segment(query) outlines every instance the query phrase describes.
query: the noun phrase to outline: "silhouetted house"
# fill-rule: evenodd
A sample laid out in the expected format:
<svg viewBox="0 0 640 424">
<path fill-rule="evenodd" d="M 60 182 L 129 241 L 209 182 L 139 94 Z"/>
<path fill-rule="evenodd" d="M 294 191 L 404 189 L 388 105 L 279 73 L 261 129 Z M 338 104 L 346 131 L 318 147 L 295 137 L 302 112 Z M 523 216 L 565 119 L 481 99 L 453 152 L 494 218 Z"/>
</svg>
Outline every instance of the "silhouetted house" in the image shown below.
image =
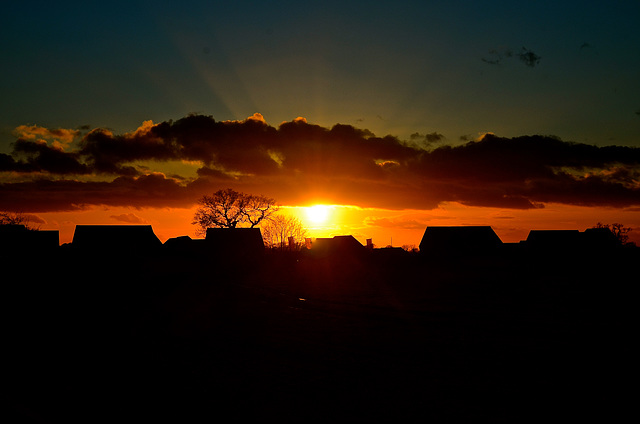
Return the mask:
<svg viewBox="0 0 640 424">
<path fill-rule="evenodd" d="M 531 230 L 526 240 L 527 248 L 539 250 L 574 249 L 579 247 L 581 239 L 579 230 Z"/>
<path fill-rule="evenodd" d="M 361 254 L 365 251 L 365 247 L 356 239 L 351 235 L 346 235 L 344 236 L 335 236 L 332 238 L 316 238 L 311 247 L 311 253 L 318 255 L 348 255 Z"/>
<path fill-rule="evenodd" d="M 428 226 L 419 245 L 420 252 L 431 256 L 445 254 L 472 255 L 476 254 L 481 255 L 493 253 L 504 244 L 501 240 L 490 226 Z"/>
<path fill-rule="evenodd" d="M 167 248 L 178 249 L 189 247 L 193 241 L 190 236 L 185 235 L 167 239 L 163 245 L 163 246 Z"/>
<path fill-rule="evenodd" d="M 621 246 L 620 242 L 608 228 L 593 228 L 581 232 L 577 230 L 531 230 L 525 242 L 528 249 L 540 252 L 552 252 L 575 253 L 596 250 L 611 249 Z"/>
<path fill-rule="evenodd" d="M 24 225 L 2 225 L 0 228 L 0 252 L 19 253 L 25 250 L 32 251 L 52 250 L 59 247 L 59 232 L 56 230 L 48 230 L 44 231 L 27 229 Z"/>
<path fill-rule="evenodd" d="M 372 251 L 373 257 L 379 260 L 397 259 L 406 257 L 409 253 L 400 247 L 386 246 L 388 247 L 381 248 L 371 249 L 367 247 L 367 250 Z"/>
<path fill-rule="evenodd" d="M 206 232 L 205 244 L 207 250 L 226 257 L 243 257 L 259 255 L 264 253 L 264 244 L 260 228 L 208 228 Z"/>
<path fill-rule="evenodd" d="M 175 253 L 183 254 L 187 255 L 197 253 L 204 250 L 204 239 L 198 239 L 194 240 L 189 236 L 185 235 L 167 239 L 163 245 L 163 250 Z"/>
<path fill-rule="evenodd" d="M 77 225 L 75 229 L 74 235 L 71 246 L 76 249 L 82 249 L 87 252 L 96 251 L 101 251 L 117 253 L 122 251 L 142 253 L 147 253 L 162 246 L 162 244 L 154 232 L 150 225 Z"/>
</svg>

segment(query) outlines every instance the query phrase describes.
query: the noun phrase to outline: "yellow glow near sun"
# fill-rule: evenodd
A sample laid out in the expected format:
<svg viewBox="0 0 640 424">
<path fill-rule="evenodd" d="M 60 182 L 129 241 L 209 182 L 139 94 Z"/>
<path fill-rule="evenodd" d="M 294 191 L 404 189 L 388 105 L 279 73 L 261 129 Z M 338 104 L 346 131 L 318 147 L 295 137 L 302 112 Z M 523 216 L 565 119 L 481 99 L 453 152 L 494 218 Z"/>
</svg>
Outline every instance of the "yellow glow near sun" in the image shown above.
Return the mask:
<svg viewBox="0 0 640 424">
<path fill-rule="evenodd" d="M 330 206 L 324 205 L 314 205 L 306 208 L 306 213 L 307 219 L 311 222 L 315 224 L 321 224 L 327 221 L 329 214 L 330 210 Z"/>
</svg>

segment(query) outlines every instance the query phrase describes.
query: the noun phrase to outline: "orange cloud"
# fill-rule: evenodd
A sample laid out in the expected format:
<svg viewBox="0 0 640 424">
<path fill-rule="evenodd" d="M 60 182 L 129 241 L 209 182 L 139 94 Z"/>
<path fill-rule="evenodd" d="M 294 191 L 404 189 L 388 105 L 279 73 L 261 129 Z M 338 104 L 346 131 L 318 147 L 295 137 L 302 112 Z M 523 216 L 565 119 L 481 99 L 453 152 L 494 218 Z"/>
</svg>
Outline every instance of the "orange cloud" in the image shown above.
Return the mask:
<svg viewBox="0 0 640 424">
<path fill-rule="evenodd" d="M 96 205 L 148 207 L 190 207 L 202 194 L 228 187 L 246 192 L 264 194 L 291 205 L 319 202 L 394 209 L 432 209 L 445 202 L 456 202 L 464 205 L 515 209 L 537 209 L 549 203 L 618 208 L 640 206 L 640 148 L 613 146 L 600 147 L 563 141 L 554 137 L 532 136 L 505 138 L 488 133 L 477 140 L 454 146 L 438 143 L 438 147 L 428 150 L 392 136 L 379 137 L 367 130 L 339 124 L 329 128 L 311 124 L 301 117 L 272 128 L 261 114 L 255 114 L 243 121 L 217 121 L 210 116 L 194 115 L 157 124 L 147 120 L 134 132 L 120 135 L 98 128 L 84 135 L 75 147 L 64 150 L 39 142 L 38 134 L 54 134 L 55 130 L 25 127 L 19 131 L 30 136 L 18 138 L 11 154 L 0 154 L 0 170 L 20 174 L 21 179 L 4 178 L 0 188 L 0 209 L 39 210 L 73 209 L 82 205 Z M 143 161 L 201 164 L 196 177 L 152 172 L 136 164 Z M 79 176 L 96 177 L 89 181 L 80 181 Z"/>
<path fill-rule="evenodd" d="M 400 229 L 424 229 L 427 225 L 427 220 L 421 220 L 413 219 L 405 217 L 379 217 L 372 216 L 364 218 L 364 224 L 368 226 L 376 227 Z"/>
<path fill-rule="evenodd" d="M 132 213 L 123 213 L 125 214 L 116 215 L 112 215 L 109 217 L 117 221 L 122 222 L 133 224 L 146 224 L 147 222 L 143 219 L 136 215 Z"/>
<path fill-rule="evenodd" d="M 67 149 L 71 144 L 80 134 L 79 130 L 64 129 L 60 128 L 56 129 L 50 129 L 34 125 L 21 125 L 14 129 L 13 134 L 20 139 L 30 140 L 47 144 L 51 144 L 52 147 L 61 151 Z"/>
</svg>

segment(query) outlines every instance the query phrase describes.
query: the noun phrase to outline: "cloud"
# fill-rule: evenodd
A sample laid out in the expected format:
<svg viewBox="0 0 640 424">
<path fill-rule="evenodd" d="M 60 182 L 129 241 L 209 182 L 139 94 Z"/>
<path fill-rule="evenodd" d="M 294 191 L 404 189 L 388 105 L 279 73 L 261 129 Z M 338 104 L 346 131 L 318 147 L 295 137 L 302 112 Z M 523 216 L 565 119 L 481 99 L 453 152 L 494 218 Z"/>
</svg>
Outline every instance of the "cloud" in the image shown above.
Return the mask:
<svg viewBox="0 0 640 424">
<path fill-rule="evenodd" d="M 520 61 L 522 61 L 526 66 L 530 67 L 534 67 L 539 64 L 541 57 L 530 50 L 524 47 L 523 46 L 521 50 L 517 55 Z"/>
<path fill-rule="evenodd" d="M 0 171 L 30 172 L 45 172 L 62 175 L 67 174 L 87 174 L 91 172 L 90 168 L 81 162 L 77 154 L 66 152 L 56 146 L 50 146 L 45 142 L 30 140 L 23 138 L 19 138 L 13 145 L 13 152 L 12 156 L 4 155 L 0 161 Z"/>
<path fill-rule="evenodd" d="M 171 144 L 163 139 L 158 137 L 154 133 L 155 126 L 151 126 L 147 120 L 142 126 L 132 133 L 123 135 L 115 135 L 110 131 L 103 129 L 96 129 L 85 135 L 80 144 L 80 148 L 76 155 L 84 159 L 85 163 L 92 168 L 94 172 L 99 173 L 134 176 L 138 174 L 137 170 L 129 164 L 133 162 L 153 159 L 162 161 L 175 159 L 176 155 Z"/>
<path fill-rule="evenodd" d="M 435 132 L 423 134 L 417 132 L 410 135 L 410 140 L 418 145 L 423 147 L 428 148 L 435 144 L 443 142 L 447 138 L 442 134 Z"/>
<path fill-rule="evenodd" d="M 368 226 L 375 226 L 384 228 L 407 229 L 424 229 L 426 225 L 426 222 L 408 218 L 406 217 L 397 217 L 383 218 L 370 216 L 364 219 L 364 224 Z"/>
<path fill-rule="evenodd" d="M 493 65 L 500 65 L 505 57 L 511 57 L 512 53 L 510 49 L 502 50 L 504 51 L 493 49 L 489 51 L 487 56 L 481 58 L 482 61 L 488 64 Z"/>
<path fill-rule="evenodd" d="M 190 207 L 203 194 L 228 187 L 250 193 L 264 194 L 277 199 L 282 204 L 294 205 L 320 201 L 331 203 L 395 209 L 432 209 L 444 202 L 458 202 L 466 205 L 526 209 L 543 207 L 547 203 L 620 207 L 640 206 L 640 148 L 613 146 L 598 147 L 545 136 L 500 137 L 490 133 L 456 146 L 447 145 L 443 136 L 436 132 L 412 135 L 407 142 L 392 136 L 379 137 L 368 130 L 340 124 L 330 128 L 312 124 L 301 118 L 272 127 L 260 116 L 255 115 L 243 121 L 217 121 L 209 116 L 191 115 L 175 121 L 146 122 L 133 132 L 118 135 L 100 128 L 89 131 L 64 150 L 20 134 L 10 155 L 0 153 L 0 187 L 0 210 L 38 211 L 71 210 L 91 205 L 143 207 Z M 165 175 L 141 165 L 142 160 L 160 163 L 186 162 L 200 164 L 196 176 Z"/>
<path fill-rule="evenodd" d="M 126 223 L 135 224 L 146 224 L 145 220 L 132 213 L 126 213 L 128 214 L 112 215 L 109 217 L 117 221 Z"/>
<path fill-rule="evenodd" d="M 22 125 L 15 128 L 13 132 L 18 138 L 28 140 L 36 140 L 42 143 L 51 143 L 53 147 L 59 150 L 63 150 L 69 147 L 74 140 L 81 132 L 77 130 L 65 129 L 49 129 L 35 125 Z"/>
<path fill-rule="evenodd" d="M 140 207 L 183 207 L 189 204 L 203 193 L 182 185 L 177 181 L 156 173 L 137 177 L 118 177 L 111 181 L 80 181 L 67 179 L 59 180 L 51 180 L 42 178 L 34 180 L 0 184 L 0 210 L 22 210 L 32 212 L 66 211 L 81 210 L 92 205 Z"/>
<path fill-rule="evenodd" d="M 490 65 L 501 65 L 506 60 L 516 58 L 527 66 L 532 68 L 536 66 L 540 63 L 541 57 L 529 49 L 523 46 L 519 51 L 515 52 L 510 48 L 494 49 L 490 50 L 487 56 L 481 58 L 482 61 Z"/>
<path fill-rule="evenodd" d="M 442 196 L 454 201 L 477 206 L 496 206 L 514 208 L 528 208 L 539 207 L 541 203 L 552 202 L 589 205 L 628 206 L 640 202 L 640 186 L 639 181 L 640 149 L 636 148 L 614 146 L 600 147 L 567 142 L 551 137 L 534 136 L 509 139 L 488 134 L 478 141 L 455 147 L 443 146 L 424 156 L 413 165 L 412 174 L 420 176 L 442 190 Z M 620 170 L 618 175 L 596 174 L 593 170 L 610 171 L 615 169 Z"/>
</svg>

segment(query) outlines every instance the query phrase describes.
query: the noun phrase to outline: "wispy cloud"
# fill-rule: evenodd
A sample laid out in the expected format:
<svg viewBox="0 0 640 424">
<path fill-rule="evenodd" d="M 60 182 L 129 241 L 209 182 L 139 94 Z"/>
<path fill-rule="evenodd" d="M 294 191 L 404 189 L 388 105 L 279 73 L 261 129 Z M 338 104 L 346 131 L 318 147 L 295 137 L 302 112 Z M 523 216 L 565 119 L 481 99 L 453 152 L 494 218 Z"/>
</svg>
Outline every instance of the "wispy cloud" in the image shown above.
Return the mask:
<svg viewBox="0 0 640 424">
<path fill-rule="evenodd" d="M 146 224 L 147 222 L 143 219 L 136 215 L 132 213 L 124 213 L 126 214 L 115 215 L 111 215 L 110 218 L 115 220 L 121 222 L 132 224 Z"/>
<path fill-rule="evenodd" d="M 540 63 L 541 57 L 529 49 L 522 47 L 522 49 L 518 52 L 517 56 L 521 62 L 523 62 L 526 66 L 530 67 L 534 67 Z"/>
<path fill-rule="evenodd" d="M 517 59 L 525 65 L 532 68 L 536 66 L 540 63 L 541 57 L 529 49 L 523 46 L 520 50 L 515 51 L 511 48 L 493 49 L 489 51 L 487 55 L 481 58 L 482 61 L 490 65 L 500 65 L 504 62 L 513 58 Z"/>
<path fill-rule="evenodd" d="M 426 225 L 426 221 L 422 220 L 422 221 L 402 216 L 398 217 L 379 217 L 372 216 L 364 218 L 364 224 L 368 226 L 399 229 L 424 229 Z"/>
</svg>

